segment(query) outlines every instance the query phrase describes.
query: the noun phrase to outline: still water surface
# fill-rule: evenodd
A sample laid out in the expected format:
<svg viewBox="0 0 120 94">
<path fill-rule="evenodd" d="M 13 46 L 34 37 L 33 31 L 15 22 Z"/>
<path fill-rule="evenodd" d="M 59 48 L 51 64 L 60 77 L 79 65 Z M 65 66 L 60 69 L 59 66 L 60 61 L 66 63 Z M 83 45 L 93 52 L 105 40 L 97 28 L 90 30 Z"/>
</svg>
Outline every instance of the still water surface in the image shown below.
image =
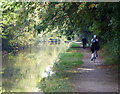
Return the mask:
<svg viewBox="0 0 120 94">
<path fill-rule="evenodd" d="M 42 77 L 41 74 L 45 71 L 46 67 L 51 66 L 52 66 L 57 59 L 58 59 L 59 53 L 64 52 L 67 47 L 67 45 L 60 44 L 54 45 L 43 44 L 39 44 L 39 45 L 22 50 L 17 52 L 13 52 L 3 57 L 2 60 L 3 73 L 2 78 L 2 89 L 9 92 L 9 91 L 16 92 L 36 92 L 38 91 L 37 87 L 37 83 L 39 82 Z"/>
</svg>

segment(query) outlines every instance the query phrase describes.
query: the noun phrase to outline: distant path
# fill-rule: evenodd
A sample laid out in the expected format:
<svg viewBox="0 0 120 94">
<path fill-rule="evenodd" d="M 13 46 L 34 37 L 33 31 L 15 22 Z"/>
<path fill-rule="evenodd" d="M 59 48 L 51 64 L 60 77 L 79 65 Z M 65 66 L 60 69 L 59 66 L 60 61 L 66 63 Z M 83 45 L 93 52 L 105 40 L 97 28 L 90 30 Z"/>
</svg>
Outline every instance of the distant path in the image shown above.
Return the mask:
<svg viewBox="0 0 120 94">
<path fill-rule="evenodd" d="M 90 53 L 91 53 L 89 49 L 84 49 L 80 48 L 79 52 L 83 54 L 84 55 L 83 60 L 84 64 L 83 64 L 72 70 L 73 72 L 71 73 L 70 82 L 71 80 L 71 84 L 75 89 L 71 92 L 118 92 L 118 78 L 117 69 L 103 65 L 103 59 L 100 55 L 97 59 L 96 63 L 94 63 L 91 61 L 90 60 Z"/>
</svg>

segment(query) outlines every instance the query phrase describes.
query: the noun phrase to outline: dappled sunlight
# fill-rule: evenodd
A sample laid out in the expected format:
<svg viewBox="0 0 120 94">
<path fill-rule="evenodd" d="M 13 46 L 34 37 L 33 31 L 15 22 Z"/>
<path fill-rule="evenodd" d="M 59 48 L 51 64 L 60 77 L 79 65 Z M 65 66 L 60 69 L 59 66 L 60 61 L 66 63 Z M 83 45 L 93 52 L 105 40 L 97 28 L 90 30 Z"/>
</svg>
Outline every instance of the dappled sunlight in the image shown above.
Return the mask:
<svg viewBox="0 0 120 94">
<path fill-rule="evenodd" d="M 79 73 L 83 71 L 78 71 L 74 70 L 74 72 L 72 69 L 71 71 L 67 71 L 67 72 L 72 73 Z"/>
<path fill-rule="evenodd" d="M 67 77 L 59 79 L 60 80 L 68 80 L 69 78 L 70 77 Z"/>
<path fill-rule="evenodd" d="M 80 73 L 85 72 L 94 71 L 96 69 L 88 68 L 78 68 L 75 70 L 70 70 L 66 72 L 73 73 Z"/>
<path fill-rule="evenodd" d="M 86 68 L 78 68 L 78 70 L 84 70 L 89 71 L 94 70 L 96 69 Z"/>
<path fill-rule="evenodd" d="M 109 80 L 106 77 L 109 70 L 105 68 L 111 68 L 115 65 L 119 64 L 119 55 L 120 51 L 119 48 L 120 34 L 119 29 L 120 19 L 119 10 L 120 6 L 119 3 L 115 3 L 99 2 L 88 2 L 76 0 L 78 2 L 72 2 L 72 0 L 59 0 L 55 2 L 44 2 L 46 1 L 38 2 L 0 2 L 1 12 L 0 28 L 1 30 L 1 41 L 0 48 L 2 65 L 2 69 L 0 73 L 2 77 L 0 92 L 2 88 L 6 92 L 39 92 L 38 88 L 46 92 L 54 92 L 58 91 L 71 90 L 70 88 L 66 88 L 67 85 L 70 86 L 65 82 L 75 80 L 67 78 L 73 76 L 79 80 L 74 83 L 75 85 L 75 89 L 79 91 L 83 91 L 79 88 L 85 89 L 85 92 L 96 91 L 98 92 L 101 88 L 110 87 L 111 83 L 106 86 L 107 83 L 103 83 Z M 104 80 L 101 87 L 96 90 L 94 88 L 99 87 L 99 83 L 95 84 L 91 82 L 99 82 L 99 79 Z M 47 83 L 49 85 L 44 84 L 42 89 L 40 86 L 42 81 Z M 111 88 L 105 90 L 110 92 L 115 86 Z M 89 79 L 78 79 L 84 77 Z M 111 73 L 116 75 L 117 73 Z M 114 76 L 113 74 L 109 76 Z M 97 79 L 92 79 L 96 77 Z M 67 2 L 63 2 L 64 1 L 69 1 Z M 96 52 L 96 54 L 92 53 Z M 92 88 L 93 84 L 93 89 Z"/>
</svg>

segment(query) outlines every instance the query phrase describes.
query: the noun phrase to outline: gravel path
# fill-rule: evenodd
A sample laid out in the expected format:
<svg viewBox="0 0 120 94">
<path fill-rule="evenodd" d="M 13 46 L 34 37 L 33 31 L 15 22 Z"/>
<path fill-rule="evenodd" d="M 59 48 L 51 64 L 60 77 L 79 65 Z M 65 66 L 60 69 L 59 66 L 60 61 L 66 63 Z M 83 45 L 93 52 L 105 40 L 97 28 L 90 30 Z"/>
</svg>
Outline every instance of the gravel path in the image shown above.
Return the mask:
<svg viewBox="0 0 120 94">
<path fill-rule="evenodd" d="M 72 70 L 70 80 L 72 85 L 75 89 L 74 88 L 73 92 L 118 92 L 118 76 L 117 72 L 118 73 L 116 68 L 110 67 L 103 65 L 103 58 L 100 56 L 98 57 L 96 62 L 95 63 L 91 61 L 90 60 L 90 55 L 91 53 L 89 49 L 83 49 L 81 47 L 79 52 L 83 54 L 84 55 L 83 60 L 83 61 L 85 63 L 80 66 Z"/>
</svg>

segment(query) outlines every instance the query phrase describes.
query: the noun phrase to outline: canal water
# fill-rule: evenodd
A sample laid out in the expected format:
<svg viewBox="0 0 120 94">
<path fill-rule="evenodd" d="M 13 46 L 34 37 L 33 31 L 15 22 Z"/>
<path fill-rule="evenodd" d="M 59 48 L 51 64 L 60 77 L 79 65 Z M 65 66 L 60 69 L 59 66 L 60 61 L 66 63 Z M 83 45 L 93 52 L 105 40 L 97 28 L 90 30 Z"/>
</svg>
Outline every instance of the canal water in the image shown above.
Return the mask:
<svg viewBox="0 0 120 94">
<path fill-rule="evenodd" d="M 31 47 L 28 48 L 23 50 L 12 52 L 2 57 L 2 90 L 6 92 L 35 92 L 39 91 L 37 87 L 37 83 L 39 83 L 42 78 L 42 74 L 48 66 L 53 66 L 54 63 L 58 60 L 59 60 L 59 53 L 64 52 L 67 48 L 67 44 L 63 43 L 64 44 L 55 44 L 51 45 L 42 43 L 39 43 L 38 45 Z"/>
</svg>

